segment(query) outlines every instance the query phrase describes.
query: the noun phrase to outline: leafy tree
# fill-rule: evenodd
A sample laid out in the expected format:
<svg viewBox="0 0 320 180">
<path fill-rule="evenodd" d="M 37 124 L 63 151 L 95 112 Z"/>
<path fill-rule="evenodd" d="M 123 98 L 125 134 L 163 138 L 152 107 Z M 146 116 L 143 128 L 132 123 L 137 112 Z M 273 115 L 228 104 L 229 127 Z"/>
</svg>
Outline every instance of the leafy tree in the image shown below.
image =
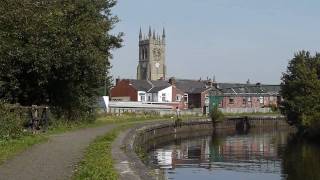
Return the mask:
<svg viewBox="0 0 320 180">
<path fill-rule="evenodd" d="M 293 124 L 298 127 L 301 132 L 306 133 L 311 136 L 319 135 L 320 121 L 320 79 L 319 81 L 320 73 L 320 53 L 313 56 L 308 52 L 302 51 L 296 54 L 295 54 L 294 58 L 290 61 L 286 72 L 283 74 L 281 88 L 281 94 L 284 100 L 282 104 L 281 111 L 287 116 L 289 121 Z"/>
<path fill-rule="evenodd" d="M 112 15 L 111 8 L 116 5 L 116 0 L 76 0 L 78 1 L 68 0 L 51 1 L 43 0 L 0 0 L 0 81 L 3 81 L 1 89 L 4 89 L 0 96 L 12 103 L 18 103 L 29 106 L 33 104 L 41 105 L 45 104 L 50 105 L 57 115 L 72 119 L 78 118 L 91 112 L 91 107 L 96 101 L 100 89 L 106 85 L 110 84 L 108 71 L 110 67 L 109 59 L 112 57 L 110 50 L 121 47 L 121 38 L 122 34 L 114 35 L 109 33 L 118 21 L 117 17 Z"/>
<path fill-rule="evenodd" d="M 211 119 L 214 126 L 215 126 L 216 123 L 223 120 L 224 119 L 224 115 L 219 109 L 217 106 L 213 106 L 213 108 L 211 110 L 209 115 Z"/>
</svg>

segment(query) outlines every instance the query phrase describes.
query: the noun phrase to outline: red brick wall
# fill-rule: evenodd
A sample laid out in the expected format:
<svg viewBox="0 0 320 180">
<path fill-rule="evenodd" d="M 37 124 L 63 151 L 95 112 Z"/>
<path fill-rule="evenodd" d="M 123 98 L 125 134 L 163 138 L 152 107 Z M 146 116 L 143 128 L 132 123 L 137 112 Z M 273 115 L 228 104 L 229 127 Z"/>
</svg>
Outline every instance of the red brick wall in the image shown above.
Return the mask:
<svg viewBox="0 0 320 180">
<path fill-rule="evenodd" d="M 232 105 L 229 100 L 231 97 L 224 97 L 222 101 L 221 107 L 224 108 L 255 108 L 264 107 L 268 107 L 272 104 L 278 105 L 277 104 L 277 97 L 275 96 L 265 96 L 264 98 L 264 102 L 260 104 L 259 97 L 251 97 L 251 101 L 246 101 L 245 105 L 243 102 L 243 99 L 247 97 L 237 96 L 239 97 L 232 97 L 234 99 L 234 103 Z"/>
<path fill-rule="evenodd" d="M 137 90 L 133 88 L 130 84 L 129 80 L 121 80 L 115 87 L 111 89 L 111 97 L 126 97 L 124 96 L 130 97 L 130 101 L 137 101 Z"/>
<path fill-rule="evenodd" d="M 172 102 L 177 102 L 176 99 L 176 95 L 179 94 L 181 95 L 181 101 L 180 101 L 178 106 L 180 110 L 181 109 L 186 109 L 188 108 L 188 104 L 185 102 L 184 101 L 184 92 L 176 88 L 176 86 L 172 86 L 172 92 L 173 90 L 172 95 Z"/>
</svg>

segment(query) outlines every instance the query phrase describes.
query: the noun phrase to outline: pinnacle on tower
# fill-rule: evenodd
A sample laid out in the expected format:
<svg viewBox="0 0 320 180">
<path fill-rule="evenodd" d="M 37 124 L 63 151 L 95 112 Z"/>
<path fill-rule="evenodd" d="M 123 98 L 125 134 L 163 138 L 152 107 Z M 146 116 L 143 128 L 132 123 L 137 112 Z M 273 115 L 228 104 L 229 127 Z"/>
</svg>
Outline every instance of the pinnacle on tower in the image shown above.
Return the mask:
<svg viewBox="0 0 320 180">
<path fill-rule="evenodd" d="M 165 28 L 163 28 L 163 32 L 162 37 L 164 40 L 166 36 L 165 32 Z"/>
<path fill-rule="evenodd" d="M 142 31 L 140 26 L 139 38 L 140 42 L 142 39 Z"/>
<path fill-rule="evenodd" d="M 153 32 L 153 39 L 156 39 L 156 34 L 154 29 Z"/>
<path fill-rule="evenodd" d="M 162 39 L 163 44 L 165 44 L 166 40 L 165 42 L 166 37 L 165 28 L 163 28 Z"/>
<path fill-rule="evenodd" d="M 151 29 L 151 26 L 149 26 L 149 35 L 148 33 L 149 37 L 150 39 L 152 35 Z"/>
</svg>

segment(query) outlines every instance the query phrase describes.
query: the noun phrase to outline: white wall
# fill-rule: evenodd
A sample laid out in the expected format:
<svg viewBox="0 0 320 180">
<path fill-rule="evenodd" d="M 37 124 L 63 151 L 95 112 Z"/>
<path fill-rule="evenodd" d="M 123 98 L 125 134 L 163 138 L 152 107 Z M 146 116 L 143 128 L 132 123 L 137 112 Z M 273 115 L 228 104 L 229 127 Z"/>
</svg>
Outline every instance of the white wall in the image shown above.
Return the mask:
<svg viewBox="0 0 320 180">
<path fill-rule="evenodd" d="M 142 100 L 141 95 L 144 94 L 144 102 L 147 101 L 147 93 L 144 91 L 138 91 L 137 96 L 138 103 L 139 102 L 143 101 Z"/>
<path fill-rule="evenodd" d="M 158 92 L 158 102 L 172 102 L 172 86 L 169 87 L 164 89 Z M 166 101 L 162 101 L 163 94 L 165 94 Z"/>
</svg>

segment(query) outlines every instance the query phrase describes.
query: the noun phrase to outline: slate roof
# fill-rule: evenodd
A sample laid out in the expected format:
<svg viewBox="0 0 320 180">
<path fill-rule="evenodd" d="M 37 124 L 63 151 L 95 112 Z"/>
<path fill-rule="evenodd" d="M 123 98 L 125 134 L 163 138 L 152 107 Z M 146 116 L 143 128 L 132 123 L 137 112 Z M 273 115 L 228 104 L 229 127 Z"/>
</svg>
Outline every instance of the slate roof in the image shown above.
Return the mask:
<svg viewBox="0 0 320 180">
<path fill-rule="evenodd" d="M 278 94 L 280 90 L 280 85 L 262 85 L 264 84 L 258 85 L 254 84 L 234 83 L 217 83 L 217 88 L 220 89 L 221 93 L 232 94 L 255 94 L 259 93 L 266 94 L 266 93 L 273 94 Z M 206 85 L 207 81 L 201 80 L 176 79 L 176 87 L 180 90 L 186 93 L 191 94 L 198 94 L 211 89 L 215 92 L 215 87 L 211 88 Z M 141 80 L 129 79 L 130 83 L 136 90 L 140 91 L 144 91 L 148 92 L 153 93 L 157 92 L 171 86 L 167 80 L 159 80 L 153 81 L 145 80 Z"/>
<path fill-rule="evenodd" d="M 170 86 L 170 85 L 166 86 L 160 86 L 154 87 L 149 90 L 148 89 L 148 93 L 156 93 Z"/>
<path fill-rule="evenodd" d="M 244 85 L 237 87 L 233 87 L 217 90 L 221 92 L 214 91 L 210 92 L 214 95 L 218 95 L 235 96 L 239 95 L 244 96 L 255 96 L 274 95 L 278 95 L 280 91 L 280 85 L 256 85 L 246 84 L 248 85 Z"/>
<path fill-rule="evenodd" d="M 137 90 L 140 91 L 147 91 L 153 87 L 150 81 L 144 80 L 136 80 L 133 79 L 129 80 L 131 85 Z"/>
<path fill-rule="evenodd" d="M 206 90 L 207 88 L 204 82 L 203 81 L 191 80 L 183 80 L 177 79 L 176 82 L 176 87 L 182 91 L 186 93 L 192 94 L 193 93 L 200 93 Z"/>
</svg>

